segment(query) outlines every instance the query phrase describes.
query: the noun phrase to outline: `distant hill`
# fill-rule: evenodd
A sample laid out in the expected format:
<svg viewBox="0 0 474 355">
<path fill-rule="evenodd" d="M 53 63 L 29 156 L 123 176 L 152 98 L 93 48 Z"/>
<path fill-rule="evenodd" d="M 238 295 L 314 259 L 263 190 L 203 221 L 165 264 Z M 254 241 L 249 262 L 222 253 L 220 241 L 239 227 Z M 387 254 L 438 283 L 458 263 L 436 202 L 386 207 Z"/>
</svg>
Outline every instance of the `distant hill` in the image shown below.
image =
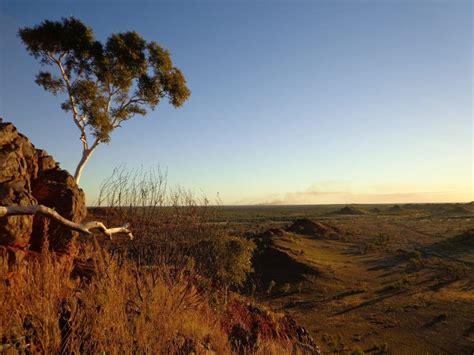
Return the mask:
<svg viewBox="0 0 474 355">
<path fill-rule="evenodd" d="M 287 229 L 287 231 L 298 234 L 301 234 L 321 239 L 331 238 L 340 236 L 341 232 L 338 228 L 330 226 L 326 224 L 315 222 L 307 218 L 303 218 L 297 220 L 290 225 Z"/>
<path fill-rule="evenodd" d="M 396 213 L 401 212 L 404 210 L 398 205 L 394 205 L 388 209 L 389 212 Z"/>
<path fill-rule="evenodd" d="M 295 234 L 303 235 L 307 237 L 322 239 L 334 237 L 338 235 L 339 229 L 320 223 L 314 222 L 306 218 L 298 219 L 285 229 L 277 228 L 271 228 L 255 236 L 255 241 L 257 245 L 257 250 L 252 260 L 256 277 L 264 284 L 273 281 L 280 285 L 286 283 L 293 283 L 306 280 L 308 275 L 318 275 L 319 271 L 315 266 L 307 263 L 292 252 L 281 245 L 295 245 L 298 238 Z"/>
<path fill-rule="evenodd" d="M 369 214 L 369 212 L 359 208 L 357 208 L 353 206 L 346 206 L 337 211 L 331 213 L 331 214 L 344 215 L 362 215 Z"/>
<path fill-rule="evenodd" d="M 275 281 L 277 284 L 298 282 L 306 279 L 306 275 L 318 275 L 319 271 L 315 267 L 299 261 L 289 253 L 276 247 L 272 246 L 259 251 L 254 255 L 253 260 L 254 269 L 256 274 L 264 283 L 271 281 Z"/>
<path fill-rule="evenodd" d="M 447 216 L 472 216 L 470 215 L 474 216 L 474 211 L 471 210 L 459 205 L 448 210 L 441 212 L 440 215 Z"/>
<path fill-rule="evenodd" d="M 470 229 L 456 236 L 450 238 L 438 243 L 434 244 L 431 248 L 435 250 L 439 253 L 449 253 L 447 254 L 454 253 L 458 254 L 471 253 L 474 249 L 474 229 Z"/>
<path fill-rule="evenodd" d="M 472 201 L 463 205 L 465 206 L 465 207 L 471 210 L 474 210 L 474 201 Z"/>
<path fill-rule="evenodd" d="M 456 245 L 462 248 L 474 248 L 474 229 L 472 229 L 461 234 L 448 240 L 449 243 Z"/>
<path fill-rule="evenodd" d="M 463 247 L 467 247 L 474 248 L 474 229 L 472 229 L 468 231 L 455 237 L 450 240 L 451 243 L 456 243 L 461 246 Z"/>
</svg>

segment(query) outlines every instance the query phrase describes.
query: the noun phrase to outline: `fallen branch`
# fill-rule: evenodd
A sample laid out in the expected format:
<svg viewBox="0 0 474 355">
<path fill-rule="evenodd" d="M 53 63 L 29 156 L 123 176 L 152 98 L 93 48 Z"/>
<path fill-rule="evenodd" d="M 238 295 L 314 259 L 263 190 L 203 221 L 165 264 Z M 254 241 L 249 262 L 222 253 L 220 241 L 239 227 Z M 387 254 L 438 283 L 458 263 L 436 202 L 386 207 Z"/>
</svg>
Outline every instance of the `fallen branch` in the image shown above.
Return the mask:
<svg viewBox="0 0 474 355">
<path fill-rule="evenodd" d="M 49 217 L 55 220 L 65 227 L 78 232 L 89 235 L 93 234 L 93 230 L 97 230 L 112 240 L 112 234 L 123 233 L 127 235 L 131 241 L 133 239 L 133 235 L 128 228 L 128 224 L 121 227 L 108 228 L 101 222 L 97 221 L 93 221 L 82 223 L 75 223 L 63 217 L 53 209 L 50 208 L 43 205 L 35 205 L 31 206 L 0 206 L 0 217 L 6 217 L 18 215 L 34 215 L 38 213 Z"/>
</svg>

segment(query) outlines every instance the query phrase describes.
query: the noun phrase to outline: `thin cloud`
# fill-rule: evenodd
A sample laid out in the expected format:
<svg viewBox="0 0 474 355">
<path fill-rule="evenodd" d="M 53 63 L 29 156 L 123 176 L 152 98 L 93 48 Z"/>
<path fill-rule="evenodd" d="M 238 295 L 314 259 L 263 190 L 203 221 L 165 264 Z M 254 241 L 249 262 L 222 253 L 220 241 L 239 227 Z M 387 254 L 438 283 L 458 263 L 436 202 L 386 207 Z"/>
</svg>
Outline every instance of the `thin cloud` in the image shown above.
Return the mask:
<svg viewBox="0 0 474 355">
<path fill-rule="evenodd" d="M 456 202 L 469 201 L 473 198 L 469 194 L 469 189 L 461 186 L 443 185 L 420 186 L 404 184 L 382 185 L 365 185 L 353 184 L 346 182 L 340 182 L 332 181 L 315 183 L 303 191 L 288 192 L 281 194 L 272 194 L 258 198 L 248 198 L 237 201 L 236 204 L 245 205 L 253 204 L 266 205 L 317 204 L 337 204 L 360 203 L 397 203 Z"/>
</svg>

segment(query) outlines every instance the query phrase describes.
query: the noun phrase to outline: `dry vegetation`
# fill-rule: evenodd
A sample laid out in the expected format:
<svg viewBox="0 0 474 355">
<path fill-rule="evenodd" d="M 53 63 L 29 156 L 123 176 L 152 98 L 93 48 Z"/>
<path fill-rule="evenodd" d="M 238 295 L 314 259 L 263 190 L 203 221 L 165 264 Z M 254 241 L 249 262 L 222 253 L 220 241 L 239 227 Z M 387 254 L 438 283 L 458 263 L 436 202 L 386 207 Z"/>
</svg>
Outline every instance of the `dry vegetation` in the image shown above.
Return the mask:
<svg viewBox="0 0 474 355">
<path fill-rule="evenodd" d="M 193 273 L 187 270 L 171 271 L 165 267 L 144 268 L 133 262 L 119 258 L 96 246 L 90 250 L 82 251 L 80 257 L 87 265 L 72 261 L 67 257 L 58 257 L 49 252 L 44 252 L 25 263 L 9 268 L 4 258 L 1 265 L 0 302 L 4 311 L 0 313 L 0 322 L 4 331 L 2 344 L 4 351 L 10 347 L 20 350 L 47 353 L 100 353 L 106 351 L 112 353 L 132 353 L 184 352 L 209 348 L 223 352 L 228 350 L 227 340 L 219 325 L 219 320 L 208 304 L 206 296 L 193 285 Z"/>
<path fill-rule="evenodd" d="M 101 220 L 111 225 L 129 223 L 136 236 L 134 242 L 118 236 L 113 242 L 99 237 L 81 237 L 76 241 L 77 249 L 66 255 L 51 253 L 45 243 L 42 253 L 29 253 L 22 262 L 0 258 L 0 351 L 14 353 L 36 352 L 49 353 L 317 353 L 319 349 L 309 334 L 295 323 L 294 318 L 315 337 L 324 352 L 338 354 L 431 353 L 435 354 L 468 353 L 474 348 L 474 272 L 474 218 L 469 207 L 443 205 L 375 206 L 361 206 L 344 209 L 340 206 L 250 207 L 229 208 L 211 206 L 206 199 L 197 200 L 188 192 L 181 189 L 170 191 L 166 185 L 166 178 L 158 171 L 128 171 L 119 169 L 102 187 L 99 203 L 107 207 L 89 208 L 89 218 Z M 373 211 L 359 214 L 333 213 L 333 211 Z"/>
<path fill-rule="evenodd" d="M 91 208 L 89 218 L 100 219 L 107 223 L 128 222 L 136 237 L 134 241 L 118 237 L 113 242 L 99 237 L 80 237 L 76 243 L 76 249 L 67 254 L 59 254 L 49 251 L 46 242 L 41 253 L 30 252 L 22 261 L 8 259 L 7 254 L 0 259 L 0 352 L 15 353 L 228 353 L 309 353 L 317 350 L 311 338 L 290 318 L 251 304 L 249 300 L 236 294 L 252 269 L 251 260 L 255 243 L 243 238 L 229 235 L 223 225 L 215 223 L 217 209 L 204 200 L 199 201 L 183 190 L 167 191 L 165 177 L 158 172 L 133 172 L 119 170 L 103 185 L 100 202 L 108 205 L 104 208 Z"/>
</svg>

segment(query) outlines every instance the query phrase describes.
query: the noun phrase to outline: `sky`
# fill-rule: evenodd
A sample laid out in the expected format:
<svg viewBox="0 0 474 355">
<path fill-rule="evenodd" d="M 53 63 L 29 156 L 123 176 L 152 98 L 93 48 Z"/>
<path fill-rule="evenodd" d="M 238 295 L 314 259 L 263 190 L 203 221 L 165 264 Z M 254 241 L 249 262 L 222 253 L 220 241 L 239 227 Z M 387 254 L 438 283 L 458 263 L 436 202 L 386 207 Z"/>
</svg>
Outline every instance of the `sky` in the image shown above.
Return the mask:
<svg viewBox="0 0 474 355">
<path fill-rule="evenodd" d="M 223 204 L 286 204 L 460 202 L 473 200 L 473 4 L 470 0 L 436 1 L 299 1 L 84 1 L 0 0 L 0 116 L 11 122 L 37 146 L 48 151 L 66 169 L 73 172 L 82 154 L 79 133 L 70 116 L 59 108 L 61 100 L 34 84 L 34 77 L 41 67 L 26 51 L 17 36 L 18 28 L 38 24 L 45 19 L 56 20 L 73 15 L 93 29 L 97 39 L 104 41 L 112 33 L 135 29 L 148 41 L 154 40 L 171 51 L 173 63 L 182 70 L 192 93 L 190 99 L 178 110 L 163 102 L 145 117 L 136 117 L 113 132 L 110 144 L 99 146 L 84 171 L 81 181 L 89 204 L 94 204 L 100 184 L 119 165 L 130 169 L 159 167 L 167 172 L 169 184 L 182 186 L 212 199 L 218 195 Z"/>
</svg>

